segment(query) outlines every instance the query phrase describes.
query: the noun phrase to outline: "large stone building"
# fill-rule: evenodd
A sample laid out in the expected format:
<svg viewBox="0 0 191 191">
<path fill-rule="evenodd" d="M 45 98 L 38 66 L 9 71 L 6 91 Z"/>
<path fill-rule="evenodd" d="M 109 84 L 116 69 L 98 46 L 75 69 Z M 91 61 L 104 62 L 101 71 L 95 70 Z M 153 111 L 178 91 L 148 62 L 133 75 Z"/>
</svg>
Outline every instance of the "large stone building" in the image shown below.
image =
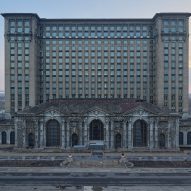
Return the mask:
<svg viewBox="0 0 191 191">
<path fill-rule="evenodd" d="M 94 140 L 104 141 L 106 148 L 111 149 L 118 147 L 131 149 L 135 147 L 142 147 L 152 149 L 164 148 L 173 149 L 178 149 L 179 120 L 181 115 L 188 112 L 188 59 L 189 19 L 190 13 L 157 13 L 152 19 L 49 19 L 39 18 L 38 14 L 26 13 L 5 13 L 1 15 L 5 18 L 5 76 L 6 110 L 14 118 L 16 147 L 27 147 L 32 145 L 37 148 L 57 146 L 64 148 L 69 148 L 77 144 L 88 144 Z M 94 132 L 94 126 L 99 129 L 99 138 L 96 130 Z M 131 111 L 130 105 L 135 105 Z"/>
<path fill-rule="evenodd" d="M 59 147 L 64 149 L 71 148 L 75 145 L 85 145 L 87 146 L 96 141 L 103 141 L 106 149 L 112 149 L 121 148 L 131 150 L 140 147 L 149 150 L 157 150 L 160 148 L 165 148 L 173 150 L 179 149 L 179 115 L 175 113 L 171 113 L 167 110 L 162 109 L 152 104 L 133 99 L 127 99 L 69 99 L 53 100 L 31 108 L 18 112 L 15 118 L 15 129 L 18 135 L 16 138 L 16 145 L 19 147 L 28 147 L 33 146 L 37 148 L 55 147 Z"/>
</svg>

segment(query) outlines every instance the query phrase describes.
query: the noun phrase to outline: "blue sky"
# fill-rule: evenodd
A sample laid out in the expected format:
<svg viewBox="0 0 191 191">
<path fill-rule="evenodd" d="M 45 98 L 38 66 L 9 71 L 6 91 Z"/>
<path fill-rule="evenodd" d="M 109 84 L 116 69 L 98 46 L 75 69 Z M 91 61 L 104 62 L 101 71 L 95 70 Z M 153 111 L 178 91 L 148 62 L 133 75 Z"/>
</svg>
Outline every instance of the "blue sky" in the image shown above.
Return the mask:
<svg viewBox="0 0 191 191">
<path fill-rule="evenodd" d="M 40 17 L 47 18 L 152 18 L 156 12 L 191 12 L 191 0 L 0 0 L 0 13 L 6 13 L 17 12 L 15 13 L 24 12 L 37 13 Z M 4 43 L 3 30 L 4 24 L 3 17 L 0 17 L 0 90 L 4 90 L 4 48 L 3 41 Z M 191 91 L 191 81 L 190 83 L 190 93 Z M 191 75 L 191 68 L 190 73 Z"/>
</svg>

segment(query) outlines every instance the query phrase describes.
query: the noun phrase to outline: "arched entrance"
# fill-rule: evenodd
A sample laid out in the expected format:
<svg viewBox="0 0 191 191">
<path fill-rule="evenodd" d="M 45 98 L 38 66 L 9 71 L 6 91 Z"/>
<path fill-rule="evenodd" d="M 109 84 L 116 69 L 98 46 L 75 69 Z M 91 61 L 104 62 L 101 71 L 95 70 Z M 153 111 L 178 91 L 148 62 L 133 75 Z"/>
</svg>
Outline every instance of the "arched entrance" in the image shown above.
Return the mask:
<svg viewBox="0 0 191 191">
<path fill-rule="evenodd" d="M 187 137 L 187 145 L 191 145 L 191 132 L 188 132 Z"/>
<path fill-rule="evenodd" d="M 7 135 L 5 131 L 3 131 L 2 134 L 2 144 L 7 144 Z"/>
<path fill-rule="evenodd" d="M 115 136 L 115 148 L 118 149 L 116 148 L 121 148 L 122 144 L 121 146 L 122 139 L 121 138 L 121 134 L 119 133 L 118 132 Z"/>
<path fill-rule="evenodd" d="M 103 123 L 99 120 L 93 120 L 90 124 L 90 129 L 89 134 L 90 140 L 104 140 L 104 132 Z"/>
<path fill-rule="evenodd" d="M 161 148 L 165 148 L 165 136 L 162 132 L 159 137 L 159 147 Z"/>
<path fill-rule="evenodd" d="M 49 120 L 46 125 L 46 146 L 60 146 L 60 126 L 57 120 Z"/>
<path fill-rule="evenodd" d="M 73 133 L 72 136 L 72 146 L 77 145 L 78 145 L 78 135 L 75 133 Z"/>
<path fill-rule="evenodd" d="M 183 132 L 179 132 L 179 145 L 183 145 L 183 140 L 184 142 L 183 137 Z"/>
<path fill-rule="evenodd" d="M 147 145 L 147 125 L 145 121 L 143 120 L 138 120 L 134 123 L 133 128 L 133 146 L 136 147 L 146 147 Z"/>
<path fill-rule="evenodd" d="M 10 134 L 10 144 L 15 144 L 15 132 L 12 131 Z"/>
<path fill-rule="evenodd" d="M 33 133 L 29 133 L 28 136 L 28 146 L 30 147 L 34 147 L 35 144 L 34 141 L 35 143 L 34 139 L 35 141 L 34 134 Z"/>
</svg>

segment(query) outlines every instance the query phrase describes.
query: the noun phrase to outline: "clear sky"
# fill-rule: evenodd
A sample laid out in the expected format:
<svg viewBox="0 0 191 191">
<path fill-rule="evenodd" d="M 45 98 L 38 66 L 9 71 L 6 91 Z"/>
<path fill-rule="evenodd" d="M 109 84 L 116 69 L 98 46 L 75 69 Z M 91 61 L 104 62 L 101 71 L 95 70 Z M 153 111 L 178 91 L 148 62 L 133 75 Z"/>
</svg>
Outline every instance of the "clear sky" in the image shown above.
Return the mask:
<svg viewBox="0 0 191 191">
<path fill-rule="evenodd" d="M 155 13 L 162 12 L 191 12 L 191 0 L 0 0 L 0 13 L 11 13 L 13 12 L 18 13 L 23 12 L 36 13 L 42 18 L 152 18 Z M 4 45 L 3 26 L 4 28 L 3 16 L 0 19 L 0 90 L 4 90 Z M 189 72 L 191 77 L 191 60 L 190 65 Z M 191 92 L 191 79 L 190 84 L 189 92 Z"/>
</svg>

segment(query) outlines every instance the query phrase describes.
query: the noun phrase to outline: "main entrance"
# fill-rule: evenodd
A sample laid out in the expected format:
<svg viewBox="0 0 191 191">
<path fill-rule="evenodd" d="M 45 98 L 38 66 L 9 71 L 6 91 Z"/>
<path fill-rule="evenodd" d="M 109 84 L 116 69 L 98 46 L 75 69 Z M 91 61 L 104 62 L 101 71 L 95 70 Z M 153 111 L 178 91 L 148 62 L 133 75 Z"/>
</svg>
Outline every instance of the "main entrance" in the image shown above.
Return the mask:
<svg viewBox="0 0 191 191">
<path fill-rule="evenodd" d="M 133 146 L 136 147 L 143 147 L 147 146 L 147 125 L 145 121 L 143 120 L 138 120 L 134 123 L 133 128 Z"/>
<path fill-rule="evenodd" d="M 89 136 L 90 134 L 89 139 L 92 140 L 104 140 L 104 130 L 103 123 L 99 120 L 94 120 L 90 123 L 90 127 Z"/>
<path fill-rule="evenodd" d="M 115 148 L 118 149 L 116 148 L 121 148 L 122 144 L 121 146 L 122 139 L 121 138 L 121 134 L 119 133 L 118 132 L 115 136 Z"/>
<path fill-rule="evenodd" d="M 58 121 L 54 120 L 50 120 L 47 122 L 46 129 L 46 146 L 60 146 L 60 127 Z"/>
</svg>

